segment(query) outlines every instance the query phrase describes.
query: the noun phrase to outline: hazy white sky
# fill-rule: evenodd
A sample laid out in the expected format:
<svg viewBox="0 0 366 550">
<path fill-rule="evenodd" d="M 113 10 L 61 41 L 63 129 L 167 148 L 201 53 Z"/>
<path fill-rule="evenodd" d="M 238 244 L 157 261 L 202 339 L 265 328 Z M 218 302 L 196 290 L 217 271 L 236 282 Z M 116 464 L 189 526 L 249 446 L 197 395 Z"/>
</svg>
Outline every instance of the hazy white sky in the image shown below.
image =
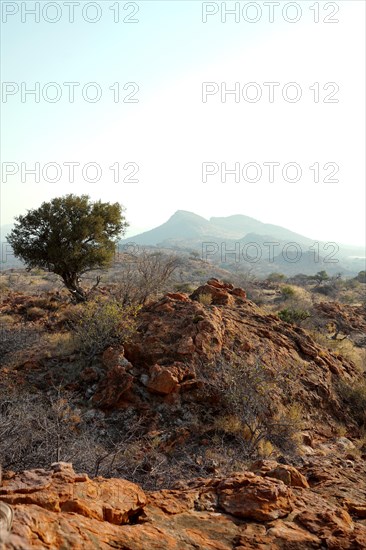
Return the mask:
<svg viewBox="0 0 366 550">
<path fill-rule="evenodd" d="M 205 217 L 243 214 L 283 226 L 313 238 L 362 245 L 365 238 L 365 2 L 356 0 L 325 2 L 239 2 L 238 23 L 232 14 L 222 23 L 221 2 L 147 0 L 141 2 L 119 2 L 119 23 L 113 21 L 117 3 L 105 0 L 83 13 L 91 19 L 100 15 L 100 20 L 93 24 L 82 19 L 82 10 L 88 2 L 75 6 L 74 23 L 69 22 L 69 13 L 64 1 L 57 2 L 34 23 L 34 16 L 22 12 L 22 4 L 34 9 L 35 2 L 2 2 L 2 78 L 9 94 L 2 97 L 2 163 L 1 224 L 11 223 L 14 216 L 36 207 L 43 201 L 69 192 L 88 193 L 93 198 L 120 202 L 127 208 L 126 216 L 131 225 L 131 232 L 148 229 L 166 221 L 178 209 L 190 210 Z M 283 181 L 282 168 L 292 162 L 302 169 L 299 181 Z M 139 91 L 131 99 L 138 99 L 138 103 L 113 102 L 119 83 L 120 98 L 137 90 L 135 85 L 123 90 L 125 83 L 136 82 Z M 94 172 L 92 166 L 84 178 L 81 169 L 86 163 L 97 163 L 103 171 L 99 181 L 92 182 Z M 240 182 L 228 174 L 226 182 L 221 181 L 221 162 L 227 169 L 240 168 Z M 26 169 L 40 163 L 40 181 L 25 173 L 22 182 L 21 162 Z M 57 163 L 61 168 L 60 181 L 50 181 L 57 173 L 51 166 L 43 178 L 42 169 L 47 163 Z M 32 95 L 21 96 L 21 90 L 35 88 L 38 82 L 41 90 L 39 103 Z M 202 82 L 210 82 L 215 93 L 202 102 Z M 240 96 L 228 95 L 223 103 L 220 93 L 224 86 L 240 90 Z M 219 172 L 202 181 L 202 162 Z M 92 99 L 98 88 L 102 93 L 100 100 L 93 103 L 83 99 L 81 89 Z M 76 82 L 74 103 L 69 102 L 69 87 L 64 82 Z M 69 162 L 81 163 L 75 167 L 75 182 L 69 182 Z M 137 181 L 121 181 L 138 166 Z M 274 181 L 269 181 L 269 163 L 279 163 L 274 172 Z M 120 182 L 114 182 L 115 172 L 108 167 L 120 165 Z M 270 86 L 263 83 L 276 83 L 273 102 L 268 99 Z M 203 10 L 218 11 L 202 23 Z M 257 167 L 247 167 L 247 181 L 243 178 L 242 167 L 255 162 Z M 302 97 L 296 102 L 283 100 L 283 93 L 291 100 L 296 92 Z M 296 179 L 294 168 L 288 167 L 287 179 Z M 274 10 L 274 23 L 269 23 L 270 7 Z M 62 91 L 59 101 L 51 102 L 55 93 Z M 263 177 L 255 181 L 259 164 Z M 224 3 L 227 9 L 234 9 L 235 2 Z M 251 101 L 256 93 L 263 95 L 257 102 Z M 123 22 L 123 18 L 136 19 L 136 23 Z M 61 17 L 53 24 L 44 20 Z M 4 177 L 4 171 L 19 170 Z M 84 86 L 95 81 L 97 88 Z"/>
</svg>

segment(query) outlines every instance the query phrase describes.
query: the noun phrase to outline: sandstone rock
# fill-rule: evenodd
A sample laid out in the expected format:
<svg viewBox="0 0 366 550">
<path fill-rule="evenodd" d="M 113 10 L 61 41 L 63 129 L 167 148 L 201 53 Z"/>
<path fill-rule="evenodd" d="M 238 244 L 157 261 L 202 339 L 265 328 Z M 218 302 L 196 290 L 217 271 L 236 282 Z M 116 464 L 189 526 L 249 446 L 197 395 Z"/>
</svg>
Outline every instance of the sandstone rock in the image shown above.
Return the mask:
<svg viewBox="0 0 366 550">
<path fill-rule="evenodd" d="M 350 501 L 349 499 L 345 499 L 344 503 L 347 508 L 348 512 L 352 515 L 356 516 L 358 518 L 362 519 L 366 519 L 366 501 L 362 502 L 363 503 Z"/>
<path fill-rule="evenodd" d="M 186 302 L 190 300 L 189 299 L 187 295 L 183 293 L 167 293 L 166 296 L 171 299 L 174 300 Z"/>
<path fill-rule="evenodd" d="M 280 520 L 266 532 L 267 536 L 276 540 L 280 541 L 286 546 L 294 548 L 310 548 L 319 548 L 319 538 L 311 533 L 293 523 Z"/>
<path fill-rule="evenodd" d="M 150 378 L 147 384 L 148 389 L 154 392 L 158 393 L 162 395 L 166 395 L 177 391 L 179 386 L 178 375 L 176 369 L 167 367 L 162 367 L 157 364 L 150 369 Z"/>
<path fill-rule="evenodd" d="M 232 295 L 236 297 L 238 297 L 244 300 L 247 298 L 246 293 L 243 289 L 239 288 L 234 288 L 231 292 Z"/>
<path fill-rule="evenodd" d="M 275 461 L 263 460 L 255 462 L 250 469 L 258 475 L 262 475 L 266 477 L 271 477 L 283 481 L 284 484 L 288 486 L 297 487 L 308 488 L 309 485 L 304 475 L 302 475 L 295 467 L 288 465 L 277 464 Z"/>
<path fill-rule="evenodd" d="M 296 516 L 296 522 L 300 524 L 311 532 L 322 538 L 326 538 L 336 534 L 340 538 L 346 537 L 352 532 L 354 528 L 352 520 L 349 514 L 345 510 L 339 509 L 334 510 L 330 509 L 326 509 L 322 510 L 307 510 L 302 512 Z"/>
<path fill-rule="evenodd" d="M 211 303 L 214 305 L 221 305 L 230 306 L 234 305 L 234 298 L 223 288 L 209 284 L 207 284 L 200 287 L 190 295 L 190 299 L 200 301 L 200 295 L 211 295 Z"/>
<path fill-rule="evenodd" d="M 76 550 L 121 548 L 131 550 L 161 549 L 168 550 L 241 550 L 273 550 L 335 549 L 361 550 L 366 548 L 366 527 L 352 519 L 348 512 L 339 506 L 337 502 L 326 501 L 319 493 L 307 488 L 288 487 L 280 480 L 250 472 L 237 473 L 227 478 L 197 479 L 177 483 L 173 489 L 157 491 L 146 494 L 135 484 L 119 479 L 88 478 L 85 474 L 76 474 L 70 463 L 53 463 L 51 470 L 37 469 L 16 474 L 4 473 L 4 485 L 0 490 L 0 498 L 14 508 L 13 530 L 6 543 L 6 550 L 53 550 L 59 548 L 72 548 Z M 282 466 L 273 461 L 262 461 L 261 470 L 264 475 Z M 358 508 L 356 501 L 349 501 L 349 507 Z M 329 479 L 325 489 L 329 491 Z M 338 490 L 339 483 L 333 486 Z"/>
<path fill-rule="evenodd" d="M 348 412 L 341 404 L 336 390 L 334 372 L 339 377 L 345 376 L 354 380 L 360 376 L 350 362 L 335 356 L 320 346 L 303 329 L 282 323 L 276 315 L 268 315 L 260 308 L 244 298 L 245 292 L 215 279 L 211 279 L 189 296 L 167 296 L 156 302 L 145 306 L 139 315 L 139 329 L 132 342 L 125 345 L 125 357 L 133 363 L 137 379 L 155 365 L 169 365 L 181 360 L 198 372 L 202 370 L 202 365 L 230 349 L 248 363 L 253 363 L 259 355 L 265 367 L 275 373 L 276 364 L 293 373 L 294 383 L 289 386 L 289 394 L 276 396 L 288 403 L 294 397 L 303 403 L 303 418 L 314 419 L 318 424 L 327 414 L 326 409 L 337 417 L 337 422 L 348 419 Z M 180 393 L 183 400 L 189 399 L 189 390 L 197 388 L 190 377 L 187 384 L 172 372 L 164 374 L 162 380 L 167 379 L 167 387 L 159 395 L 166 396 L 178 391 L 176 377 L 180 386 L 184 385 L 185 391 Z M 209 293 L 212 297 L 212 304 L 209 308 L 198 302 L 200 293 Z M 170 306 L 168 311 L 160 310 L 163 304 Z M 151 384 L 152 393 L 157 381 Z M 144 379 L 144 385 L 150 384 Z"/>
<path fill-rule="evenodd" d="M 102 357 L 102 364 L 105 369 L 110 369 L 118 365 L 125 367 L 133 367 L 127 360 L 124 355 L 124 347 L 120 346 L 116 348 L 110 346 L 103 352 Z"/>
<path fill-rule="evenodd" d="M 286 516 L 291 512 L 292 508 L 291 500 L 292 494 L 286 485 L 280 481 L 267 480 L 250 473 L 246 473 L 240 478 L 226 480 L 218 486 L 219 502 L 220 507 L 226 512 L 238 517 L 260 521 L 266 521 Z"/>
<path fill-rule="evenodd" d="M 191 336 L 187 336 L 189 337 L 183 338 L 181 339 L 177 348 L 177 353 L 180 355 L 190 355 L 194 353 L 195 351 L 195 345 Z"/>
<path fill-rule="evenodd" d="M 123 398 L 133 385 L 134 377 L 130 374 L 126 372 L 126 368 L 117 364 L 110 369 L 103 380 L 98 385 L 95 393 L 93 397 L 93 402 L 101 408 L 109 408 L 118 406 Z"/>
</svg>

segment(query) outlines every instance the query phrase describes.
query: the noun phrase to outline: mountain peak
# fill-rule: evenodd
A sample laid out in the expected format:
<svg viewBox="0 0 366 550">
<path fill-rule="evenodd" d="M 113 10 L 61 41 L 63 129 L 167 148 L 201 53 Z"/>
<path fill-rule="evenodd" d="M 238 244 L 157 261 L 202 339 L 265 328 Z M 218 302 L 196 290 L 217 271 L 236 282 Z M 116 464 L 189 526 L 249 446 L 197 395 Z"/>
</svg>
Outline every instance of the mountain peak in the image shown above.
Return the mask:
<svg viewBox="0 0 366 550">
<path fill-rule="evenodd" d="M 205 218 L 192 212 L 184 210 L 178 210 L 169 218 L 168 222 L 169 221 L 176 219 L 189 219 L 200 220 L 204 222 L 208 222 L 209 221 Z"/>
</svg>

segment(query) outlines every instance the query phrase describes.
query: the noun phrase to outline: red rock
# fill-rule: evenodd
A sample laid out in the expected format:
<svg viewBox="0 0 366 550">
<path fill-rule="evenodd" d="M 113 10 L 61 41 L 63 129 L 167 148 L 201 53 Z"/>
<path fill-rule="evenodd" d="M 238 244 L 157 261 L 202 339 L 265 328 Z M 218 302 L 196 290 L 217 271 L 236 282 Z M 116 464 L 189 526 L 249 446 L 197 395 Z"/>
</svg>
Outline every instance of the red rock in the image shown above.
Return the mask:
<svg viewBox="0 0 366 550">
<path fill-rule="evenodd" d="M 76 474 L 69 463 L 54 463 L 51 470 L 38 469 L 15 474 L 5 473 L 3 486 L 0 490 L 0 498 L 14 508 L 13 530 L 6 542 L 6 550 L 40 550 L 61 548 L 110 550 L 111 546 L 131 550 L 161 549 L 168 550 L 232 550 L 234 542 L 236 550 L 288 550 L 338 549 L 361 550 L 366 547 L 366 526 L 353 521 L 349 514 L 335 502 L 330 504 L 320 495 L 309 488 L 291 489 L 279 480 L 268 477 L 258 476 L 251 472 L 237 473 L 228 478 L 197 479 L 178 483 L 174 489 L 145 493 L 137 485 L 121 479 L 90 478 L 84 474 Z M 272 461 L 263 461 L 262 472 L 274 470 L 280 466 Z"/>
<path fill-rule="evenodd" d="M 191 354 L 195 352 L 195 346 L 193 340 L 191 336 L 187 336 L 189 337 L 183 338 L 181 339 L 177 348 L 177 353 L 181 355 L 187 355 Z"/>
<path fill-rule="evenodd" d="M 100 407 L 104 408 L 117 407 L 124 396 L 131 388 L 135 379 L 131 374 L 127 373 L 125 367 L 118 365 L 114 365 L 107 373 L 105 377 L 98 385 L 96 392 L 93 397 L 93 402 Z"/>
<path fill-rule="evenodd" d="M 166 296 L 171 299 L 173 300 L 186 302 L 189 301 L 188 295 L 183 293 L 167 293 Z"/>
<path fill-rule="evenodd" d="M 215 283 L 214 285 L 207 283 L 199 288 L 190 295 L 190 299 L 200 301 L 200 295 L 211 295 L 211 303 L 214 305 L 225 305 L 229 306 L 234 304 L 234 299 L 223 286 Z"/>
<path fill-rule="evenodd" d="M 231 294 L 235 296 L 243 299 L 244 300 L 247 298 L 246 293 L 243 289 L 239 288 L 234 288 L 231 292 Z"/>
<path fill-rule="evenodd" d="M 299 472 L 296 468 L 290 465 L 286 465 L 278 464 L 274 461 L 266 460 L 259 460 L 252 465 L 251 470 L 258 475 L 274 478 L 280 480 L 288 486 L 296 487 L 309 488 L 308 482 L 304 475 Z"/>
<path fill-rule="evenodd" d="M 166 395 L 177 391 L 179 386 L 178 374 L 175 368 L 163 367 L 158 365 L 154 365 L 150 370 L 150 378 L 147 384 L 148 389 L 154 392 L 158 393 L 162 395 Z"/>
<path fill-rule="evenodd" d="M 119 365 L 123 366 L 125 359 L 124 354 L 124 350 L 123 346 L 116 348 L 112 347 L 108 347 L 102 354 L 102 365 L 107 369 L 114 367 L 115 365 Z"/>
<path fill-rule="evenodd" d="M 366 519 L 366 502 L 354 502 L 347 499 L 343 502 L 346 506 L 349 513 L 361 519 Z"/>
<path fill-rule="evenodd" d="M 226 512 L 231 514 L 236 517 L 260 521 L 266 521 L 276 519 L 287 516 L 291 512 L 293 508 L 291 501 L 292 497 L 291 491 L 285 484 L 280 481 L 269 480 L 256 476 L 251 473 L 247 473 L 238 478 L 226 480 L 218 485 L 219 506 Z"/>
</svg>

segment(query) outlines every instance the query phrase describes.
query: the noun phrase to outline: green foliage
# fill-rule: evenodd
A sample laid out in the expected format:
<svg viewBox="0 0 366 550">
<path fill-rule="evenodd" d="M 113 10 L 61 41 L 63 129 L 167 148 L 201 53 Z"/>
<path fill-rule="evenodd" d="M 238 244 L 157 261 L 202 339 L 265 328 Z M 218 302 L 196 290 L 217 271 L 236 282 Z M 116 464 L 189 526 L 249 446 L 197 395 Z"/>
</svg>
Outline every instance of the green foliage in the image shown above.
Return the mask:
<svg viewBox="0 0 366 550">
<path fill-rule="evenodd" d="M 282 321 L 292 324 L 299 324 L 306 319 L 310 317 L 310 313 L 307 310 L 290 307 L 289 308 L 285 308 L 278 313 L 278 315 Z"/>
<path fill-rule="evenodd" d="M 107 301 L 99 299 L 87 302 L 76 315 L 71 324 L 77 348 L 82 355 L 88 358 L 92 358 L 97 354 L 102 352 L 105 348 L 112 345 L 121 344 L 130 340 L 136 330 L 136 317 L 140 307 L 135 305 L 127 306 L 123 306 L 116 301 Z"/>
<path fill-rule="evenodd" d="M 321 270 L 315 274 L 314 279 L 320 284 L 328 280 L 329 280 L 329 276 L 325 270 Z"/>
<path fill-rule="evenodd" d="M 294 288 L 292 286 L 286 285 L 287 286 L 283 286 L 281 290 L 282 297 L 285 299 L 295 296 L 296 293 Z"/>
<path fill-rule="evenodd" d="M 124 232 L 127 225 L 123 216 L 123 207 L 118 203 L 112 204 L 99 201 L 93 203 L 87 195 L 77 196 L 70 194 L 64 197 L 54 198 L 49 202 L 45 202 L 37 209 L 29 210 L 27 214 L 16 218 L 17 223 L 7 239 L 13 250 L 15 256 L 24 261 L 28 269 L 38 268 L 55 273 L 63 279 L 65 285 L 80 302 L 86 297 L 79 284 L 81 275 L 91 270 L 103 267 L 107 267 L 111 264 L 115 250 L 116 240 L 120 234 Z"/>
<path fill-rule="evenodd" d="M 267 281 L 272 282 L 283 282 L 285 278 L 285 275 L 281 273 L 273 272 L 274 273 L 270 273 L 267 278 Z"/>
</svg>

